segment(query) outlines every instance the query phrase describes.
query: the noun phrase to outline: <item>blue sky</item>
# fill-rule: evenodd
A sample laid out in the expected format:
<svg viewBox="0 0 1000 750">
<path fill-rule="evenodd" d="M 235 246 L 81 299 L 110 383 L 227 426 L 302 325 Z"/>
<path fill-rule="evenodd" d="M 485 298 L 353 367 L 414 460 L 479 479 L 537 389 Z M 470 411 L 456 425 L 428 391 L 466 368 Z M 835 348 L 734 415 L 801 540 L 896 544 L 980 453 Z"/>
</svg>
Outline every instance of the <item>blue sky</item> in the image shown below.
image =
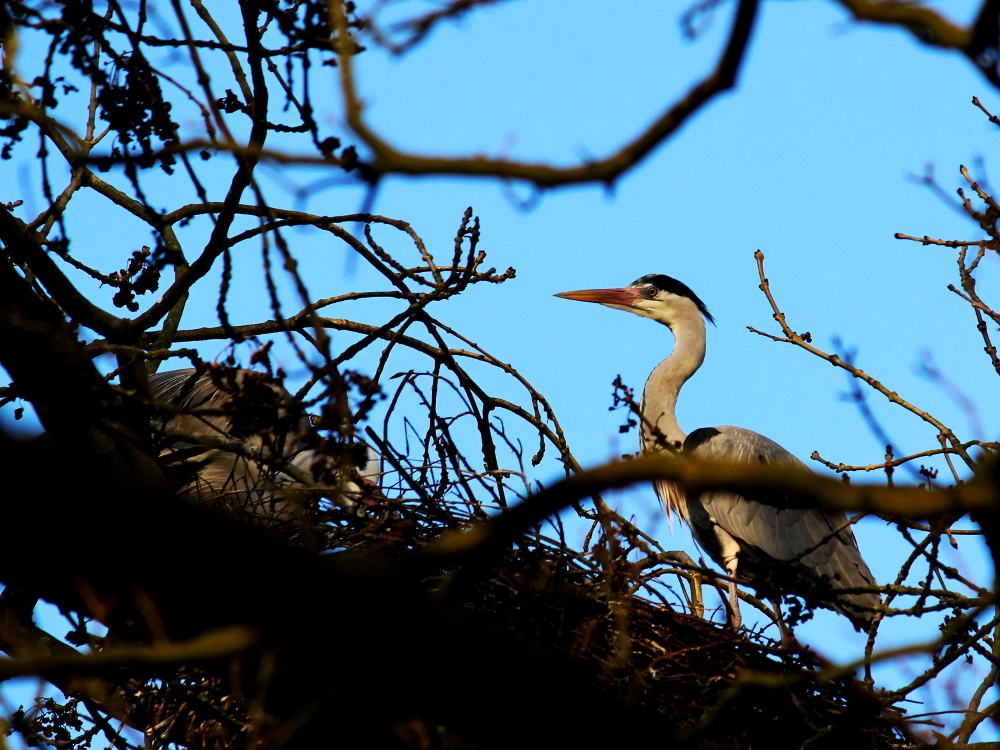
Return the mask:
<svg viewBox="0 0 1000 750">
<path fill-rule="evenodd" d="M 665 273 L 686 282 L 704 299 L 719 323 L 709 330 L 707 362 L 682 393 L 677 415 L 683 429 L 729 423 L 760 431 L 805 460 L 815 450 L 829 460 L 854 464 L 878 463 L 884 451 L 843 396 L 844 373 L 799 350 L 752 335 L 747 325 L 778 333 L 758 284 L 753 252 L 762 249 L 774 293 L 793 327 L 828 349 L 833 336 L 858 349 L 860 366 L 967 438 L 973 437 L 962 409 L 914 370 L 923 350 L 930 351 L 943 372 L 975 402 L 988 440 L 1000 430 L 991 368 L 968 306 L 945 288 L 957 280 L 954 251 L 893 240 L 894 232 L 951 239 L 978 237 L 977 229 L 908 177 L 933 163 L 940 183 L 949 191 L 963 184 L 957 168 L 984 160 L 987 175 L 1000 131 L 969 103 L 975 94 L 994 112 L 1000 111 L 1000 96 L 960 56 L 923 47 L 905 32 L 852 24 L 834 4 L 805 1 L 764 3 L 737 90 L 712 102 L 609 192 L 598 186 L 575 187 L 545 194 L 530 212 L 517 208 L 508 191 L 530 197 L 529 187 L 453 178 L 391 178 L 379 189 L 375 212 L 409 221 L 433 248 L 446 254 L 463 210 L 471 204 L 483 222 L 482 246 L 501 270 L 512 264 L 519 276 L 503 286 L 480 288 L 437 307 L 438 316 L 516 368 L 549 398 L 581 463 L 590 466 L 635 449 L 635 434 L 619 436 L 620 413 L 609 413 L 611 382 L 618 375 L 637 388 L 673 345 L 668 331 L 645 319 L 551 297 L 561 290 L 624 285 L 645 273 Z M 711 67 L 727 30 L 731 6 L 723 6 L 708 33 L 694 44 L 683 40 L 677 22 L 684 4 L 547 1 L 508 3 L 440 27 L 425 44 L 401 59 L 371 50 L 356 58 L 359 87 L 370 123 L 395 145 L 423 152 L 500 154 L 565 163 L 604 154 L 633 136 Z M 374 274 L 347 261 L 344 249 L 314 235 L 295 236 L 310 288 L 317 297 L 355 288 L 382 288 Z M 122 221 L 108 243 L 108 219 L 84 209 L 68 217 L 95 258 L 124 256 L 122 247 L 149 242 L 144 229 Z M 932 429 L 873 394 L 870 402 L 892 438 L 907 453 L 937 447 Z M 655 530 L 666 547 L 694 550 L 685 531 L 675 528 L 673 540 L 647 487 L 616 495 L 619 510 Z M 879 521 L 868 520 L 856 529 L 862 549 L 880 581 L 892 576 L 904 550 Z M 268 315 L 253 257 L 238 258 L 233 321 L 250 322 Z M 804 639 L 834 658 L 855 654 L 860 642 L 843 619 L 830 615 L 804 629 Z M 338 188 L 314 194 L 307 207 L 318 214 L 347 214 L 361 205 L 361 190 Z M 984 552 L 974 538 L 963 538 L 958 561 L 988 583 Z M 333 71 L 321 123 L 345 139 Z M 214 323 L 211 284 L 192 306 L 187 326 Z M 991 256 L 978 273 L 980 292 L 995 302 L 998 265 Z M 379 323 L 386 307 L 357 304 L 335 315 Z M 920 634 L 919 624 L 886 631 L 884 644 L 909 642 Z M 943 9 L 962 22 L 971 17 L 971 6 L 950 4 Z M 293 199 L 268 184 L 274 202 L 292 207 Z M 542 464 L 536 480 L 555 479 L 555 464 Z M 292 173 L 302 183 L 325 175 L 314 169 Z M 5 182 L 14 184 L 13 165 L 3 163 Z M 101 204 L 83 196 L 80 208 Z M 944 462 L 925 462 L 947 472 Z"/>
</svg>

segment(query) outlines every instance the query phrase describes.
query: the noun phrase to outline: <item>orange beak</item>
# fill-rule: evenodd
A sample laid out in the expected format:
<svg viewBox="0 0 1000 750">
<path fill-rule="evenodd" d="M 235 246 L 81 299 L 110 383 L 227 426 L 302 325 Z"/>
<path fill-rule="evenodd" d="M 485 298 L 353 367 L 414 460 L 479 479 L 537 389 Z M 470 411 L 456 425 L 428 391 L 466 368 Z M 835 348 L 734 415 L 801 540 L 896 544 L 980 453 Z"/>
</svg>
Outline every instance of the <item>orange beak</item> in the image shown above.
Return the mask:
<svg viewBox="0 0 1000 750">
<path fill-rule="evenodd" d="M 626 288 L 582 290 L 559 293 L 554 296 L 566 299 L 603 304 L 609 304 L 628 307 L 633 306 L 640 296 L 639 288 L 624 287 Z"/>
</svg>

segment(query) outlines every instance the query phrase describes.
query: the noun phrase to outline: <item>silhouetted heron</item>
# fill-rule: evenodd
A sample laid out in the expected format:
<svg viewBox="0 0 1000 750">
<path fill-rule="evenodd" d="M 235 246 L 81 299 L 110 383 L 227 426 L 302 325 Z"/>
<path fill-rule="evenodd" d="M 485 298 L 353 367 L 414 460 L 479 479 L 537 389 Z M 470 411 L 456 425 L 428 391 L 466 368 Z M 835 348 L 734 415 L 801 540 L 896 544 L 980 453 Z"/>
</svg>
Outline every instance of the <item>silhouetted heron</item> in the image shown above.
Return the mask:
<svg viewBox="0 0 1000 750">
<path fill-rule="evenodd" d="M 235 369 L 198 372 L 192 368 L 150 375 L 151 396 L 165 407 L 162 419 L 153 420 L 163 468 L 179 485 L 178 495 L 186 500 L 226 510 L 251 519 L 268 522 L 290 521 L 321 494 L 348 508 L 373 502 L 378 496 L 379 461 L 376 453 L 364 443 L 326 447 L 303 413 L 290 410 L 291 394 L 258 371 Z"/>
</svg>

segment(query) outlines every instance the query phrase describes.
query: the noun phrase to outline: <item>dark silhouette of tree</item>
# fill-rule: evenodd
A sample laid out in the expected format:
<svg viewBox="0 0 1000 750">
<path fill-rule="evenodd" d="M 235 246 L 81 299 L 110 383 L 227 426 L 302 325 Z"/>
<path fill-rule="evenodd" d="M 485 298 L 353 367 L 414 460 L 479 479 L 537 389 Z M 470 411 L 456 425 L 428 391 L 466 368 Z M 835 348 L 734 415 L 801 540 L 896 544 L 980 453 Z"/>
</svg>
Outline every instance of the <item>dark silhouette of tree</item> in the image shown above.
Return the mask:
<svg viewBox="0 0 1000 750">
<path fill-rule="evenodd" d="M 759 3 L 740 0 L 716 68 L 616 153 L 567 166 L 403 152 L 367 125 L 352 75 L 352 59 L 374 44 L 399 55 L 424 42 L 435 26 L 492 2 L 459 0 L 386 28 L 376 7 L 363 13 L 351 2 L 248 0 L 219 10 L 199 1 L 127 4 L 11 2 L 2 5 L 4 64 L 0 76 L 2 159 L 37 161 L 40 181 L 25 188 L 44 209 L 32 216 L 12 191 L 0 211 L 0 361 L 10 377 L 0 404 L 29 403 L 47 432 L 30 443 L 3 437 L 5 542 L 1 545 L 0 678 L 37 674 L 62 691 L 6 718 L 24 742 L 60 747 L 312 747 L 328 742 L 367 747 L 656 746 L 898 747 L 916 744 L 899 704 L 965 658 L 984 664 L 987 674 L 948 741 L 964 744 L 996 708 L 981 704 L 998 671 L 994 591 L 946 565 L 937 551 L 963 533 L 951 527 L 968 513 L 997 555 L 997 477 L 989 459 L 997 444 L 963 438 L 839 353 L 826 353 L 784 318 L 758 255 L 761 285 L 781 330 L 759 333 L 822 358 L 855 378 L 859 404 L 870 391 L 936 427 L 941 445 L 866 467 L 824 462 L 836 472 L 884 470 L 887 486 L 853 483 L 771 467 L 710 465 L 665 452 L 582 471 L 547 400 L 516 370 L 435 317 L 438 303 L 515 277 L 487 264 L 479 217 L 466 210 L 449 248 L 430 247 L 410 222 L 369 212 L 329 216 L 291 210 L 266 193 L 261 166 L 319 165 L 343 181 L 373 190 L 389 174 L 446 174 L 526 181 L 542 189 L 619 180 L 707 102 L 736 83 Z M 895 582 L 888 582 L 865 651 L 849 669 L 829 666 L 805 648 L 781 647 L 760 633 L 732 633 L 704 619 L 703 585 L 724 585 L 721 575 L 665 548 L 604 504 L 600 492 L 653 478 L 673 478 L 687 488 L 790 493 L 808 503 L 887 517 L 913 547 Z M 906 27 L 926 42 L 962 52 L 997 86 L 997 3 L 987 0 L 971 29 L 958 28 L 930 9 L 904 3 L 844 1 L 856 18 Z M 900 237 L 958 249 L 958 294 L 969 303 L 992 367 L 1000 369 L 988 326 L 1000 317 L 977 293 L 974 272 L 987 253 L 1000 251 L 996 200 L 965 173 L 970 191 L 960 206 L 987 236 L 975 242 Z M 304 237 L 346 249 L 379 275 L 381 286 L 316 299 L 299 265 Z M 246 515 L 224 491 L 206 501 L 178 490 L 221 451 L 253 470 L 260 507 L 285 510 Z M 100 268 L 74 229 L 81 194 L 98 201 L 108 226 L 141 225 L 149 244 L 116 247 L 120 268 Z M 188 366 L 228 394 L 223 405 L 180 403 L 149 387 L 152 373 Z M 235 253 L 258 251 L 265 315 L 247 322 L 231 319 Z M 881 622 L 905 616 L 938 617 L 942 636 L 898 654 L 876 648 Z M 915 653 L 933 653 L 933 664 L 907 685 L 882 689 L 872 683 L 870 662 Z M 338 68 L 347 134 L 327 132 L 313 82 L 317 71 Z M 893 471 L 938 453 L 959 464 L 950 480 L 895 487 Z M 382 459 L 378 490 L 359 498 L 344 489 L 369 447 Z M 396 305 L 378 324 L 329 315 L 337 304 L 376 300 Z M 57 605 L 68 620 L 69 634 L 46 633 L 31 619 L 39 598 Z M 217 279 L 211 293 L 218 325 L 191 328 L 189 302 Z M 789 590 L 786 616 L 792 626 L 829 601 Z M 563 465 L 566 479 L 541 489 L 529 472 L 549 453 Z M 293 468 L 281 441 L 291 432 L 319 461 Z M 181 418 L 226 420 L 218 435 L 172 429 Z M 558 513 L 574 514 L 591 528 L 582 546 L 566 537 Z M 277 341 L 307 375 L 296 382 L 271 357 Z M 516 402 L 486 386 L 488 370 L 519 390 Z M 694 5 L 685 17 L 692 30 L 717 1 Z M 197 138 L 176 125 L 180 111 L 202 123 Z M 631 392 L 619 382 L 615 403 L 637 412 Z M 211 362 L 198 353 L 208 345 L 224 353 Z M 745 590 L 744 599 L 767 615 L 771 611 Z M 194 451 L 178 462 L 178 444 Z"/>
</svg>

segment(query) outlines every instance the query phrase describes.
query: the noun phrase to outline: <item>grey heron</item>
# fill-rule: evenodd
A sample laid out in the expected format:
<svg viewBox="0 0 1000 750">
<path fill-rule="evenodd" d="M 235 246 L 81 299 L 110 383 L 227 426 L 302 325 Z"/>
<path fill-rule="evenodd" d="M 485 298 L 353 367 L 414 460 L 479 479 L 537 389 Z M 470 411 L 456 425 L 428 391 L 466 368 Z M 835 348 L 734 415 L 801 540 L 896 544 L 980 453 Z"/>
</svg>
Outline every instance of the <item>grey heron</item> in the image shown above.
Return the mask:
<svg viewBox="0 0 1000 750">
<path fill-rule="evenodd" d="M 847 616 L 856 627 L 867 629 L 882 598 L 875 592 L 837 593 L 837 589 L 871 588 L 877 585 L 859 550 L 850 522 L 843 513 L 831 513 L 785 496 L 714 491 L 688 494 L 674 482 L 659 480 L 654 487 L 668 514 L 675 514 L 688 524 L 698 545 L 727 572 L 732 627 L 740 626 L 736 580 L 754 582 L 770 591 L 793 590 L 803 593 L 829 591 L 834 597 L 828 605 Z M 567 299 L 597 303 L 615 309 L 624 310 L 668 326 L 676 341 L 672 353 L 654 368 L 646 383 L 640 406 L 641 417 L 640 440 L 643 451 L 674 450 L 709 461 L 760 462 L 805 468 L 800 460 L 772 440 L 751 430 L 726 425 L 684 433 L 676 420 L 675 407 L 681 387 L 703 364 L 706 348 L 706 320 L 715 323 L 704 302 L 682 282 L 660 273 L 643 276 L 624 288 L 573 291 L 555 295 Z M 776 610 L 779 627 L 785 629 Z"/>
<path fill-rule="evenodd" d="M 312 488 L 312 499 L 321 492 L 346 507 L 371 503 L 378 495 L 378 457 L 370 447 L 360 442 L 336 451 L 322 451 L 318 436 L 310 427 L 309 418 L 290 409 L 291 394 L 258 371 L 221 368 L 200 371 L 190 368 L 152 374 L 149 379 L 151 397 L 165 409 L 162 416 L 152 421 L 163 467 L 179 487 L 177 495 L 187 501 L 229 511 L 248 520 L 270 523 L 292 521 L 309 503 L 302 503 L 303 489 Z"/>
</svg>

